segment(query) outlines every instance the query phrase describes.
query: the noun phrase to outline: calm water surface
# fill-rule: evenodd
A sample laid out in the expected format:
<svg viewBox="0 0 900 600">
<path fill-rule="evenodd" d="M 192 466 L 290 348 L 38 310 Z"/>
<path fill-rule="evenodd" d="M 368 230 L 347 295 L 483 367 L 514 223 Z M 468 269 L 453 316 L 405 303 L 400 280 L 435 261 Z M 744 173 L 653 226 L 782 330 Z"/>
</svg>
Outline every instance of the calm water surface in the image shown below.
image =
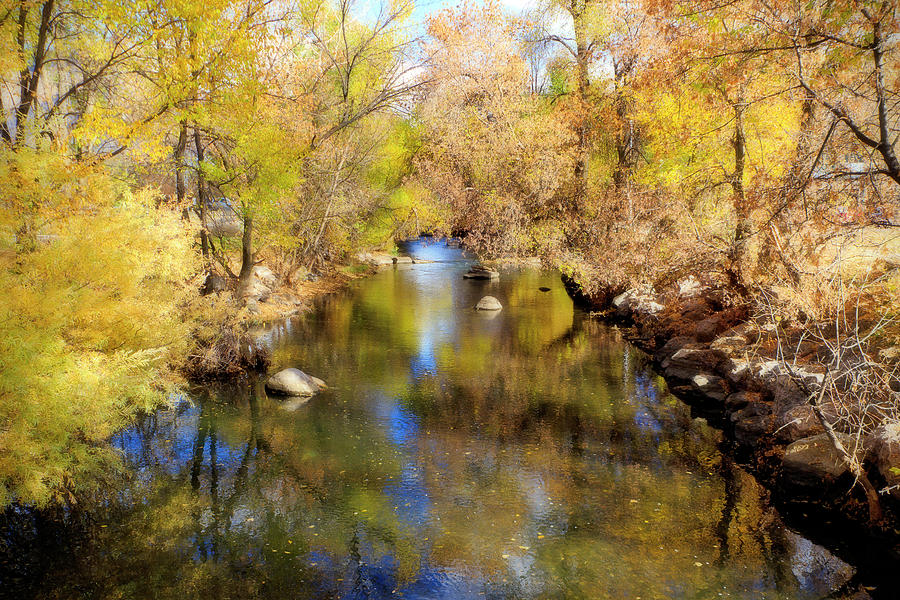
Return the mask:
<svg viewBox="0 0 900 600">
<path fill-rule="evenodd" d="M 852 568 L 784 526 L 753 479 L 717 451 L 720 434 L 666 392 L 663 384 L 615 332 L 573 308 L 556 274 L 529 269 L 504 271 L 499 282 L 475 282 L 461 278 L 469 264 L 457 249 L 417 242 L 408 249 L 415 255 L 441 262 L 392 267 L 320 302 L 314 311 L 264 332 L 274 351 L 274 369 L 293 366 L 325 379 L 331 388 L 304 403 L 267 398 L 260 384 L 196 389 L 190 401 L 154 415 L 114 440 L 126 457 L 126 471 L 115 487 L 77 517 L 78 531 L 17 533 L 31 543 L 2 583 L 7 597 L 128 599 L 133 598 L 604 598 L 824 598 L 854 575 Z M 488 292 L 506 307 L 499 313 L 477 313 L 470 308 Z"/>
</svg>

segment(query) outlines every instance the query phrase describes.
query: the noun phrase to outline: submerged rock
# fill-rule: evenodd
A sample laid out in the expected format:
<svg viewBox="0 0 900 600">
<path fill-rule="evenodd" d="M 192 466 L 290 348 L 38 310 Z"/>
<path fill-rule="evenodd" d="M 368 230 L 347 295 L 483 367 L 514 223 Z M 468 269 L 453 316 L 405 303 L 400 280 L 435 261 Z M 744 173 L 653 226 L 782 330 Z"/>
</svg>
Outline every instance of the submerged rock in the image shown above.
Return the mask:
<svg viewBox="0 0 900 600">
<path fill-rule="evenodd" d="M 498 271 L 492 270 L 482 266 L 473 266 L 468 272 L 463 275 L 464 278 L 469 279 L 491 280 L 499 278 L 500 274 Z"/>
<path fill-rule="evenodd" d="M 475 310 L 488 311 L 498 311 L 502 309 L 502 305 L 495 297 L 491 296 L 484 296 L 475 306 Z"/>
<path fill-rule="evenodd" d="M 268 379 L 265 385 L 267 391 L 277 395 L 296 396 L 309 396 L 326 387 L 325 383 L 320 379 L 311 376 L 298 369 L 291 368 L 280 371 Z"/>
<path fill-rule="evenodd" d="M 298 410 L 304 406 L 309 402 L 310 396 L 305 396 L 303 397 L 292 397 L 279 404 L 279 408 L 284 411 L 289 412 L 293 412 Z"/>
</svg>

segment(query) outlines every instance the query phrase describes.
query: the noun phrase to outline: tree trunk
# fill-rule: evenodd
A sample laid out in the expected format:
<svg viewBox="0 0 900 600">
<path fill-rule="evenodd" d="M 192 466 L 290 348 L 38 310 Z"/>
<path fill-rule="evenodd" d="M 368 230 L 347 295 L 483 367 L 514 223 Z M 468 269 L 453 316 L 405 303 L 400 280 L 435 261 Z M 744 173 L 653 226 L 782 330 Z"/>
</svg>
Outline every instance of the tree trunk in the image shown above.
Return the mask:
<svg viewBox="0 0 900 600">
<path fill-rule="evenodd" d="M 862 10 L 863 14 L 873 22 L 873 36 L 872 49 L 875 72 L 876 98 L 879 130 L 879 143 L 876 149 L 881 153 L 887 169 L 887 173 L 896 183 L 900 183 L 900 162 L 894 150 L 895 139 L 892 134 L 891 116 L 888 114 L 889 92 L 886 88 L 884 79 L 885 73 L 884 57 L 885 49 L 881 28 L 881 23 L 872 19 L 867 10 Z"/>
<path fill-rule="evenodd" d="M 182 217 L 186 220 L 189 216 L 188 209 L 184 203 L 186 191 L 184 176 L 184 154 L 186 149 L 187 137 L 187 123 L 183 119 L 180 123 L 180 127 L 178 140 L 173 150 L 173 156 L 175 167 L 175 181 L 177 205 L 182 208 Z"/>
<path fill-rule="evenodd" d="M 735 119 L 735 128 L 732 143 L 734 150 L 735 167 L 731 179 L 731 183 L 733 195 L 733 206 L 736 220 L 734 240 L 730 251 L 728 271 L 731 285 L 739 291 L 746 291 L 746 280 L 742 263 L 746 257 L 747 243 L 751 230 L 750 212 L 747 204 L 744 186 L 744 181 L 746 157 L 746 140 L 744 128 L 744 116 L 747 106 L 742 88 L 737 99 L 733 104 Z"/>
<path fill-rule="evenodd" d="M 194 141 L 198 164 L 197 169 L 197 202 L 201 226 L 200 233 L 202 254 L 204 258 L 209 258 L 209 246 L 207 224 L 207 210 L 206 181 L 202 171 L 202 163 L 204 159 L 204 152 L 200 134 L 198 129 L 194 126 Z"/>
<path fill-rule="evenodd" d="M 35 102 L 38 88 L 45 62 L 51 19 L 55 4 L 55 0 L 48 0 L 42 4 L 41 13 L 41 20 L 38 31 L 38 37 L 33 49 L 34 63 L 30 70 L 26 64 L 20 73 L 19 90 L 19 102 L 16 108 L 16 146 L 21 145 L 25 141 L 26 123 L 32 106 Z M 28 11 L 26 3 L 22 1 L 17 24 L 17 41 L 22 57 L 26 57 L 26 42 L 25 31 L 27 23 Z"/>
<path fill-rule="evenodd" d="M 249 282 L 254 264 L 254 257 L 252 249 L 253 220 L 252 216 L 245 214 L 243 218 L 242 251 L 241 255 L 242 257 L 241 268 L 239 274 L 239 287 L 244 288 Z"/>
<path fill-rule="evenodd" d="M 577 93 L 576 99 L 577 105 L 576 126 L 576 147 L 574 171 L 574 192 L 570 208 L 571 212 L 576 212 L 583 207 L 587 197 L 588 179 L 590 123 L 590 117 L 588 108 L 589 78 L 589 50 L 587 42 L 584 19 L 586 7 L 581 2 L 573 2 L 570 9 L 573 19 L 576 49 Z"/>
</svg>

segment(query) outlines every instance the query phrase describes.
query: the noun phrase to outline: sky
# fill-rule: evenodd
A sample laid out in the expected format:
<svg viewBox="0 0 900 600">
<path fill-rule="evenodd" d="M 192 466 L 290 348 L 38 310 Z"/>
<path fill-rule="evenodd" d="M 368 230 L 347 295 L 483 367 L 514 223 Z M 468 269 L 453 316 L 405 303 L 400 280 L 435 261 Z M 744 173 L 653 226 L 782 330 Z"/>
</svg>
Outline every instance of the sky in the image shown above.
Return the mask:
<svg viewBox="0 0 900 600">
<path fill-rule="evenodd" d="M 417 20 L 423 21 L 430 15 L 438 12 L 443 9 L 456 7 L 460 4 L 460 0 L 416 0 L 416 9 L 414 15 Z M 519 15 L 537 6 L 539 0 L 501 0 L 501 3 L 509 10 L 511 14 Z"/>
<path fill-rule="evenodd" d="M 454 8 L 461 4 L 460 0 L 415 0 L 415 9 L 413 15 L 413 21 L 423 26 L 427 18 L 447 8 Z M 538 6 L 540 0 L 500 0 L 502 5 L 508 10 L 511 15 L 520 15 Z M 383 0 L 358 0 L 357 6 L 364 14 L 368 13 L 373 19 L 377 14 L 380 7 L 387 3 Z"/>
<path fill-rule="evenodd" d="M 425 26 L 427 19 L 445 9 L 452 9 L 464 4 L 463 0 L 412 0 L 415 5 L 412 17 L 412 24 L 407 26 L 411 32 L 418 30 L 414 35 L 425 35 Z M 391 0 L 356 0 L 356 9 L 361 11 L 363 20 L 376 21 L 381 10 L 389 10 Z M 498 0 L 511 16 L 521 16 L 538 7 L 547 0 Z M 571 18 L 562 12 L 549 24 L 549 28 L 552 32 L 565 37 L 573 37 Z M 407 76 L 415 77 L 419 70 L 414 68 Z M 481 3 L 485 0 L 468 0 L 468 4 Z"/>
</svg>

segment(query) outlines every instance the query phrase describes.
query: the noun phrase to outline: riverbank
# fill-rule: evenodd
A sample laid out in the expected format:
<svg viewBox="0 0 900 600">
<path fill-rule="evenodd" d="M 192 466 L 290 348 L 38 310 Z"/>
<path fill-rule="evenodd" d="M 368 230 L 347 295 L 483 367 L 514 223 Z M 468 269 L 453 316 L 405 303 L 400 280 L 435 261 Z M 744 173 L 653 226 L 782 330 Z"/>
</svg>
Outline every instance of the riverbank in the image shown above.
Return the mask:
<svg viewBox="0 0 900 600">
<path fill-rule="evenodd" d="M 307 275 L 292 281 L 277 274 L 263 263 L 255 265 L 249 283 L 241 289 L 236 282 L 217 274 L 208 275 L 203 288 L 204 316 L 195 331 L 195 348 L 181 369 L 188 381 L 197 382 L 240 379 L 251 373 L 263 373 L 268 369 L 270 361 L 268 349 L 256 339 L 253 330 L 297 315 L 310 309 L 315 298 L 342 290 L 351 282 L 370 275 L 388 266 L 413 262 L 409 257 L 370 252 L 358 254 L 356 262 L 328 264 L 320 273 Z"/>
<path fill-rule="evenodd" d="M 577 303 L 623 329 L 626 339 L 648 354 L 654 369 L 664 377 L 671 392 L 727 432 L 731 454 L 772 491 L 778 503 L 804 507 L 804 513 L 818 513 L 823 528 L 847 528 L 876 543 L 894 559 L 900 555 L 900 531 L 896 528 L 900 509 L 897 483 L 900 479 L 900 439 L 895 426 L 896 390 L 882 389 L 894 406 L 879 404 L 873 390 L 859 389 L 861 379 L 854 375 L 869 365 L 863 352 L 836 358 L 844 368 L 833 374 L 834 347 L 824 338 L 805 337 L 801 331 L 778 327 L 753 317 L 754 309 L 733 299 L 727 290 L 704 287 L 691 278 L 661 293 L 646 289 L 592 298 L 584 295 L 576 284 L 564 278 L 567 290 Z"/>
<path fill-rule="evenodd" d="M 293 316 L 310 309 L 313 301 L 318 297 L 340 291 L 353 281 L 372 274 L 377 271 L 377 267 L 359 264 L 347 265 L 342 264 L 332 266 L 322 274 L 314 278 L 303 280 L 292 285 L 279 281 L 264 295 L 244 299 L 244 305 L 249 323 L 254 326 L 266 324 Z"/>
</svg>

